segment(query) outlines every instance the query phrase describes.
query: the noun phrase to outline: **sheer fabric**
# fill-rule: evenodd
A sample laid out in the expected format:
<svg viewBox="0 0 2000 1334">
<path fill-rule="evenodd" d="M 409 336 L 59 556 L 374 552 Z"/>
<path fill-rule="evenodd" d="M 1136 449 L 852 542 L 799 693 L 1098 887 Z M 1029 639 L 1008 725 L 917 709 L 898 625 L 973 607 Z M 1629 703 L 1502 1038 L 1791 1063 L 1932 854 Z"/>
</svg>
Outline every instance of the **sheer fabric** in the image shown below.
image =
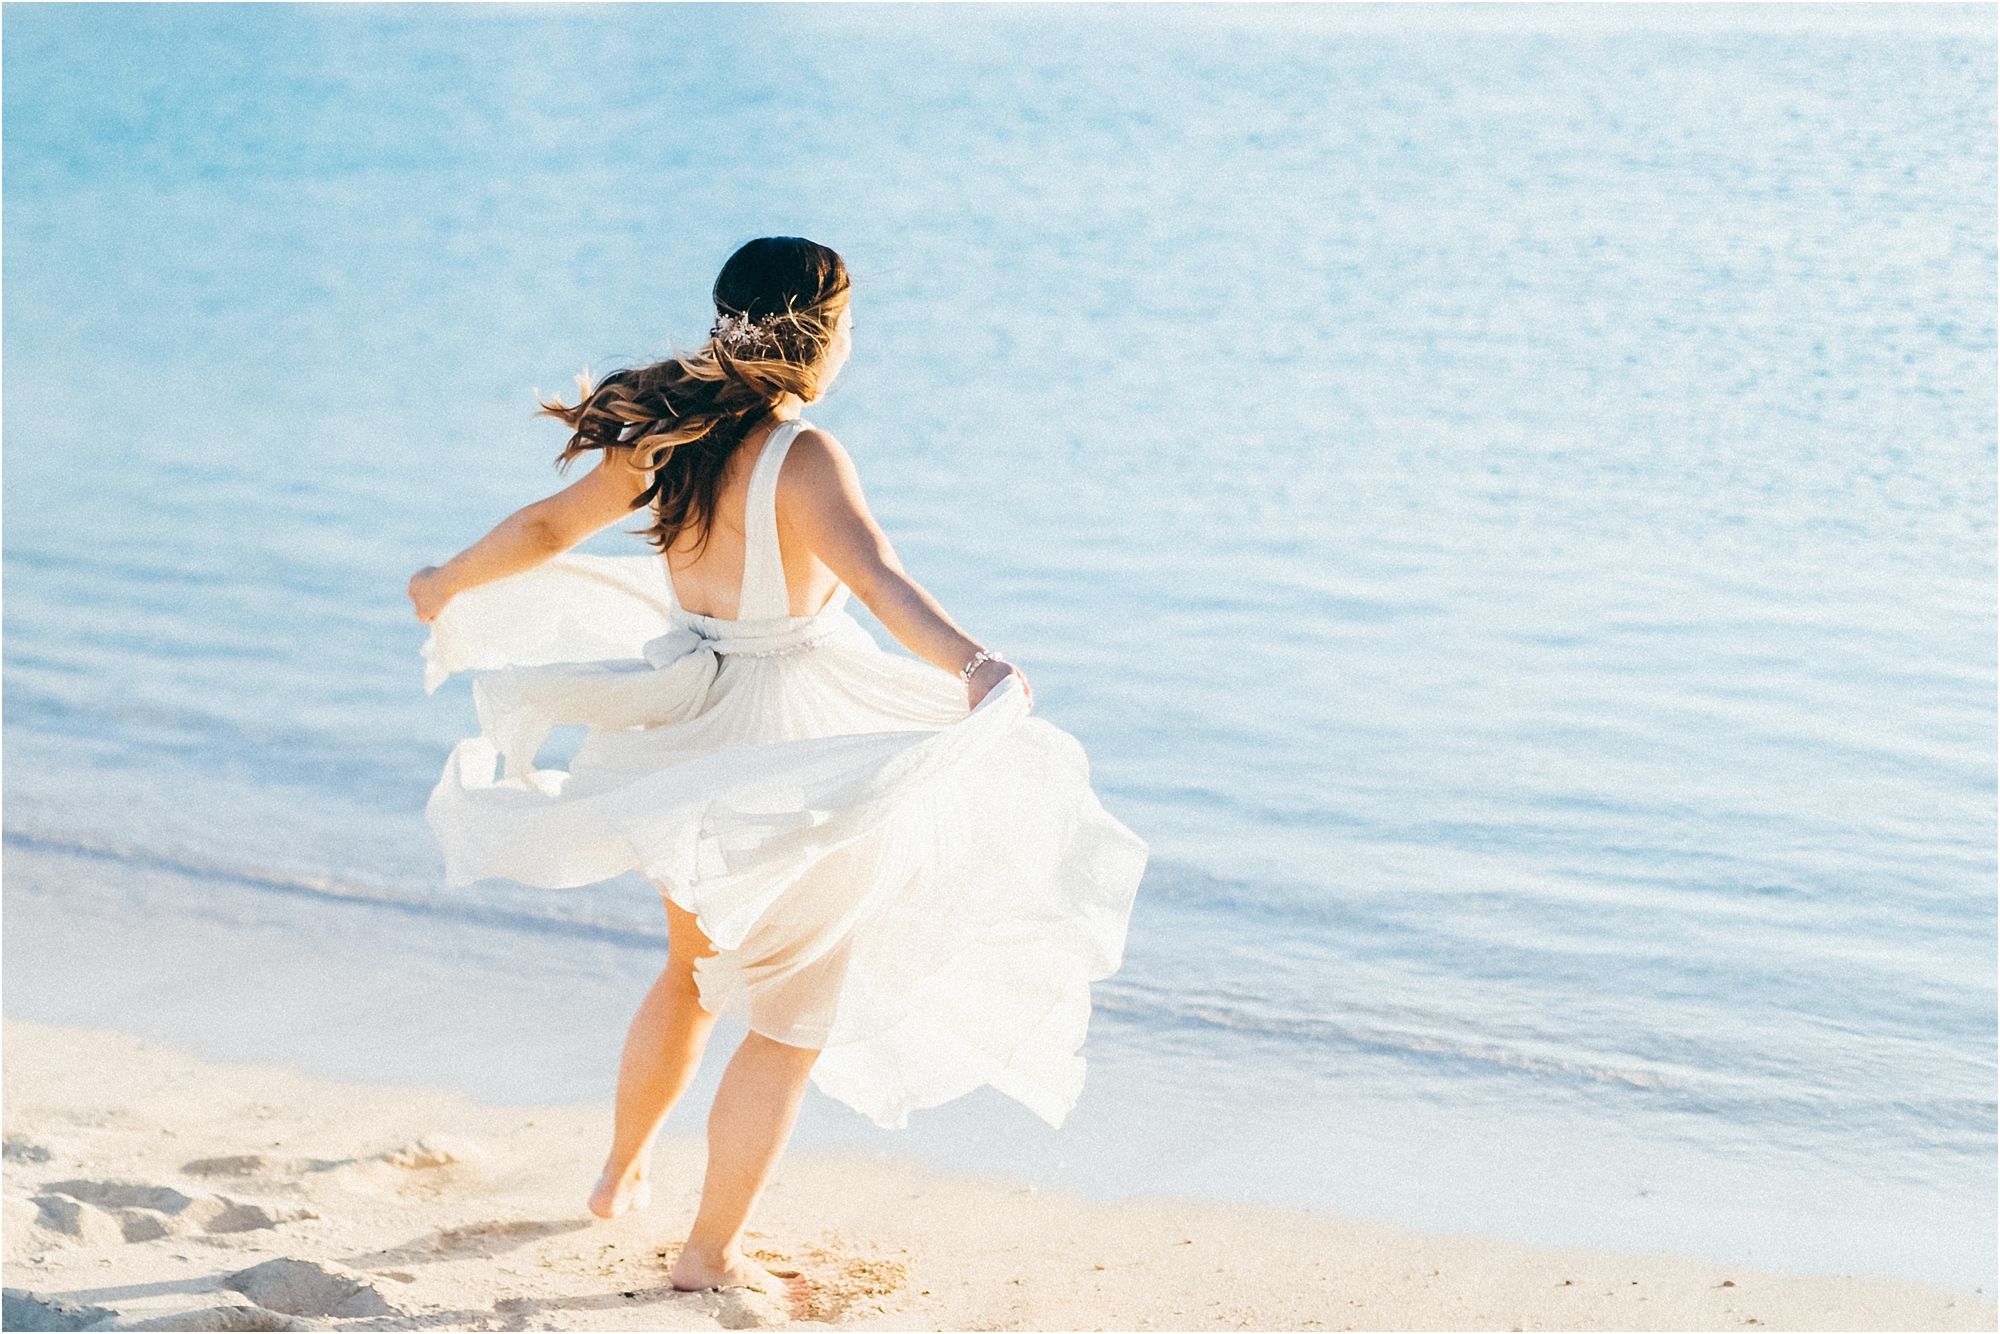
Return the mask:
<svg viewBox="0 0 2000 1334">
<path fill-rule="evenodd" d="M 820 1088 L 886 1127 L 989 1083 L 1058 1126 L 1081 1092 L 1090 982 L 1116 971 L 1146 848 L 1096 801 L 1081 746 L 1030 711 L 1018 682 L 1010 678 L 968 713 L 961 683 L 948 672 L 882 651 L 847 611 L 844 586 L 816 616 L 790 616 L 774 513 L 778 470 L 802 423 L 786 423 L 767 439 L 747 486 L 745 571 L 736 621 L 682 611 L 662 560 L 567 555 L 529 572 L 460 594 L 437 620 L 425 649 L 427 690 L 457 671 L 472 670 L 481 733 L 456 746 L 426 809 L 455 885 L 495 877 L 551 888 L 578 887 L 637 869 L 697 919 L 719 952 L 696 965 L 702 1004 L 782 1043 L 823 1050 L 813 1076 Z M 567 772 L 536 768 L 535 755 L 554 725 L 592 728 Z"/>
</svg>

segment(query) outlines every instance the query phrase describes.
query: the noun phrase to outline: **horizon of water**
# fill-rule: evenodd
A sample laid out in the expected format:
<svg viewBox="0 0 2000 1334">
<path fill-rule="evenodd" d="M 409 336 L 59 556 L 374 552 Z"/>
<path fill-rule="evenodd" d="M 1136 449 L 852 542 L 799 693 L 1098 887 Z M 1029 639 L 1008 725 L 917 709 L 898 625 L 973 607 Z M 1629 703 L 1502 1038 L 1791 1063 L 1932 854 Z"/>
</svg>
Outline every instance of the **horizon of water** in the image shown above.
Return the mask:
<svg viewBox="0 0 2000 1334">
<path fill-rule="evenodd" d="M 1261 1199 L 1540 1241 L 1663 1248 L 1992 1288 L 1995 1223 L 1994 19 L 1988 8 L 1599 10 L 1352 9 L 214 9 L 5 9 L 6 820 L 10 916 L 90 909 L 130 931 L 205 912 L 221 932 L 287 895 L 517 942 L 524 972 L 564 941 L 606 943 L 639 969 L 662 937 L 656 895 L 630 878 L 567 896 L 493 884 L 448 891 L 420 812 L 451 741 L 474 728 L 463 682 L 425 700 L 402 581 L 551 486 L 558 434 L 528 396 L 699 337 L 714 269 L 748 235 L 805 233 L 841 248 L 856 274 L 856 358 L 814 419 L 843 438 L 903 559 L 960 620 L 1028 666 L 1043 714 L 1084 741 L 1104 803 L 1155 848 L 1124 970 L 1100 987 L 1079 1130 L 998 1150 L 948 1110 L 922 1151 L 1099 1194 L 1175 1192 Z M 8 1014 L 33 1019 L 66 1002 L 9 984 Z M 1737 1209 L 1701 1185 L 1721 1178 L 1761 1203 Z M 813 1134 L 877 1143 L 826 1113 Z M 329 930 L 304 906 L 285 931 Z M 641 552 L 615 531 L 589 550 Z"/>
</svg>

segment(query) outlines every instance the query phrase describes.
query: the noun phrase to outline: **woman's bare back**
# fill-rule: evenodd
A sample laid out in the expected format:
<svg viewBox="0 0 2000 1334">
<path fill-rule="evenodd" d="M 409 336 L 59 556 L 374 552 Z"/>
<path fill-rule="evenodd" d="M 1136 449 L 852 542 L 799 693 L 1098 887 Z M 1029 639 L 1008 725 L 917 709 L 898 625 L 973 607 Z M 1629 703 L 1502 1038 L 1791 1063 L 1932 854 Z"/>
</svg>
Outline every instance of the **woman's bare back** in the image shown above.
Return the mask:
<svg viewBox="0 0 2000 1334">
<path fill-rule="evenodd" d="M 688 612 L 729 621 L 739 616 L 746 550 L 746 506 L 751 475 L 766 442 L 782 422 L 775 421 L 751 431 L 726 464 L 716 493 L 715 512 L 705 540 L 691 530 L 682 532 L 666 555 L 677 602 Z M 779 544 L 791 616 L 810 616 L 824 608 L 839 580 L 796 533 L 789 532 L 782 506 L 778 515 Z"/>
</svg>

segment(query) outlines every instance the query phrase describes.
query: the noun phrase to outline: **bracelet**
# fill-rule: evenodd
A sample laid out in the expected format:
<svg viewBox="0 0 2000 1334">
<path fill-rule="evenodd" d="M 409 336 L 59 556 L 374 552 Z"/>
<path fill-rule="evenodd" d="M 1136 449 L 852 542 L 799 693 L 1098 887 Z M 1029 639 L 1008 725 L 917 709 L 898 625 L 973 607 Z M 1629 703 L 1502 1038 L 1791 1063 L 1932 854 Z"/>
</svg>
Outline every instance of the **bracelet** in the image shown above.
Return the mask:
<svg viewBox="0 0 2000 1334">
<path fill-rule="evenodd" d="M 990 652 L 981 649 L 967 663 L 959 674 L 963 683 L 969 687 L 972 676 L 979 666 L 988 661 L 999 662 L 1005 662 L 1004 657 L 998 652 Z"/>
</svg>

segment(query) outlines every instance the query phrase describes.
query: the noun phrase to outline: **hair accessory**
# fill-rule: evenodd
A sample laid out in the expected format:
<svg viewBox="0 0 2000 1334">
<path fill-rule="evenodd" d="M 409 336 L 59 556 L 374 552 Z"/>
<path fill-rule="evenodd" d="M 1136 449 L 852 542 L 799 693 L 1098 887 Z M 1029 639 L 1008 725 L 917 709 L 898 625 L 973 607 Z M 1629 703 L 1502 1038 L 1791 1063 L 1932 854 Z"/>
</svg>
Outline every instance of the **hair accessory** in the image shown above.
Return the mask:
<svg viewBox="0 0 2000 1334">
<path fill-rule="evenodd" d="M 967 663 L 960 673 L 961 681 L 969 687 L 972 676 L 979 666 L 988 661 L 1002 662 L 1006 661 L 1000 653 L 979 650 Z"/>
<path fill-rule="evenodd" d="M 771 341 L 772 336 L 768 327 L 742 314 L 726 313 L 718 317 L 711 331 L 711 338 L 731 348 L 756 347 Z"/>
</svg>

